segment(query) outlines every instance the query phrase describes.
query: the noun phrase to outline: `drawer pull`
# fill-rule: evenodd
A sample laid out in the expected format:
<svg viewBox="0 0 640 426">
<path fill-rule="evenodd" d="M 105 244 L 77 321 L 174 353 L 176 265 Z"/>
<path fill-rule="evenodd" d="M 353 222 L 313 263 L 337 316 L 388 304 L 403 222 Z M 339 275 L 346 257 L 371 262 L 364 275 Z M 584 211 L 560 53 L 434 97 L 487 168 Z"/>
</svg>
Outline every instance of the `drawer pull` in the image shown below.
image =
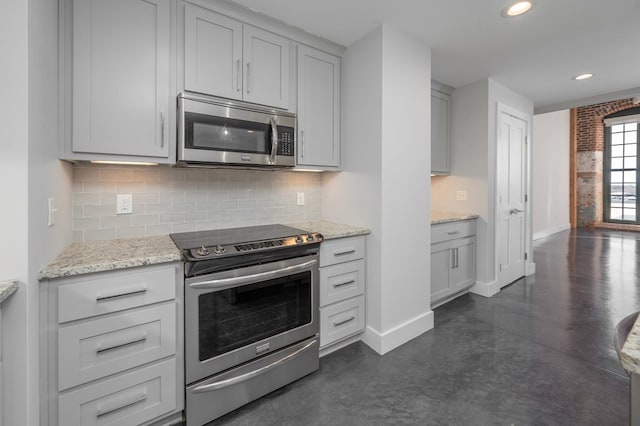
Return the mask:
<svg viewBox="0 0 640 426">
<path fill-rule="evenodd" d="M 341 251 L 334 251 L 333 254 L 335 256 L 340 256 L 344 255 L 351 254 L 355 253 L 357 251 L 353 248 L 352 248 Z"/>
<path fill-rule="evenodd" d="M 449 235 L 456 235 L 460 233 L 460 231 L 451 231 L 446 233 Z"/>
<path fill-rule="evenodd" d="M 333 286 L 335 288 L 341 287 L 347 285 L 352 284 L 356 282 L 355 279 L 354 279 L 339 283 L 334 283 Z"/>
<path fill-rule="evenodd" d="M 96 353 L 99 354 L 131 345 L 144 342 L 148 339 L 147 338 L 146 334 L 141 337 L 134 340 L 109 346 L 104 347 L 104 348 L 100 346 L 96 349 Z"/>
<path fill-rule="evenodd" d="M 344 320 L 336 322 L 333 322 L 333 326 L 336 327 L 343 325 L 352 321 L 356 319 L 355 315 L 350 317 Z"/>
<path fill-rule="evenodd" d="M 98 418 L 115 412 L 143 402 L 147 400 L 147 396 L 146 392 L 144 392 L 134 400 L 126 403 L 109 408 L 103 410 L 101 406 L 96 413 L 96 417 Z"/>
<path fill-rule="evenodd" d="M 145 294 L 148 290 L 146 287 L 144 288 L 124 293 L 111 294 L 103 295 L 98 295 L 96 299 L 97 302 L 118 298 L 131 296 Z"/>
</svg>

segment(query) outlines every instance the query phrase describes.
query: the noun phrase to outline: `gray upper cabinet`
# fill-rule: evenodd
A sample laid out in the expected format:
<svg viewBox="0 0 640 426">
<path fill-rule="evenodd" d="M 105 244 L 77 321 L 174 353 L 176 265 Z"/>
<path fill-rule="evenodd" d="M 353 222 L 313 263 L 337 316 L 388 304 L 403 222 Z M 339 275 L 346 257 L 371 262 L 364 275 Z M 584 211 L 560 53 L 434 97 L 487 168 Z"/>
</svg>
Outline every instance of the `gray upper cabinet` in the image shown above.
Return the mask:
<svg viewBox="0 0 640 426">
<path fill-rule="evenodd" d="M 187 4 L 185 8 L 185 71 L 185 90 L 251 102 L 289 110 L 290 64 L 290 43 L 288 39 L 203 8 Z"/>
<path fill-rule="evenodd" d="M 438 83 L 432 82 L 431 99 L 431 173 L 439 175 L 448 175 L 451 171 L 450 146 L 451 132 L 451 94 L 452 88 Z"/>
<path fill-rule="evenodd" d="M 298 45 L 298 141 L 297 164 L 301 166 L 328 168 L 336 168 L 340 166 L 340 58 L 319 50 L 303 45 Z"/>
<path fill-rule="evenodd" d="M 237 99 L 242 99 L 242 23 L 227 17 L 198 7 L 187 5 L 185 9 L 185 89 L 190 91 Z"/>
<path fill-rule="evenodd" d="M 170 101 L 171 37 L 171 0 L 69 0 L 64 2 L 62 34 L 65 70 L 62 86 L 65 94 L 66 133 L 61 148 L 61 158 L 72 160 L 113 159 L 169 162 L 169 136 L 173 127 L 170 123 L 175 117 Z"/>
</svg>

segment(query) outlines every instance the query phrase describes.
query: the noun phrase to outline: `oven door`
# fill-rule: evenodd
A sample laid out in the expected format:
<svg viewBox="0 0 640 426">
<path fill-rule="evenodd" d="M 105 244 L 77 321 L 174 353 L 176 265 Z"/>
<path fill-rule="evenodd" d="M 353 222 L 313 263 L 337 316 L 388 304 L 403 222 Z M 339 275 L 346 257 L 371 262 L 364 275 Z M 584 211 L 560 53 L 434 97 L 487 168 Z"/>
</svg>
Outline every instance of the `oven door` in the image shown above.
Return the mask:
<svg viewBox="0 0 640 426">
<path fill-rule="evenodd" d="M 319 328 L 318 254 L 257 265 L 185 279 L 185 351 L 187 384 L 199 380 L 318 334 Z"/>
</svg>

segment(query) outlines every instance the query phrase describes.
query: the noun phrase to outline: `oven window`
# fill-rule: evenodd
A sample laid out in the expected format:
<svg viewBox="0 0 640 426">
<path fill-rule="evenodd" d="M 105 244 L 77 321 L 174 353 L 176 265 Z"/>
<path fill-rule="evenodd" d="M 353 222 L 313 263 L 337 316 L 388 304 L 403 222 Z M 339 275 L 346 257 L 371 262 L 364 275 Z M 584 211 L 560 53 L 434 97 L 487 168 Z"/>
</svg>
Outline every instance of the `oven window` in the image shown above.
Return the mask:
<svg viewBox="0 0 640 426">
<path fill-rule="evenodd" d="M 227 352 L 312 322 L 311 272 L 309 271 L 281 278 L 221 291 L 203 294 L 199 298 L 199 360 L 203 361 Z"/>
<path fill-rule="evenodd" d="M 251 153 L 266 154 L 270 152 L 269 139 L 269 124 L 264 124 L 253 122 L 222 117 L 217 117 L 194 113 L 186 113 L 185 118 L 186 145 L 190 148 Z"/>
</svg>

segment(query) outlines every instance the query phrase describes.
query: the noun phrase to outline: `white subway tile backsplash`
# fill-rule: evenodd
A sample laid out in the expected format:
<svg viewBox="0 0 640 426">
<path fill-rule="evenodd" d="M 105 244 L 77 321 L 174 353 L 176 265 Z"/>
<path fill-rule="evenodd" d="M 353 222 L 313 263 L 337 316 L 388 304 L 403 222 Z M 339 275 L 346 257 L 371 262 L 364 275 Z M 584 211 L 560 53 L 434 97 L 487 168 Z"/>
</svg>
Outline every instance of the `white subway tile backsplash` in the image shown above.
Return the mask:
<svg viewBox="0 0 640 426">
<path fill-rule="evenodd" d="M 321 189 L 321 175 L 314 173 L 299 173 L 293 172 L 214 169 L 183 169 L 160 166 L 152 167 L 118 166 L 81 164 L 74 166 L 72 212 L 73 239 L 77 241 L 123 238 L 263 224 L 316 220 L 320 218 Z M 115 201 L 118 193 L 133 193 L 133 215 L 116 215 Z M 305 206 L 296 206 L 296 192 L 305 192 Z"/>
</svg>

